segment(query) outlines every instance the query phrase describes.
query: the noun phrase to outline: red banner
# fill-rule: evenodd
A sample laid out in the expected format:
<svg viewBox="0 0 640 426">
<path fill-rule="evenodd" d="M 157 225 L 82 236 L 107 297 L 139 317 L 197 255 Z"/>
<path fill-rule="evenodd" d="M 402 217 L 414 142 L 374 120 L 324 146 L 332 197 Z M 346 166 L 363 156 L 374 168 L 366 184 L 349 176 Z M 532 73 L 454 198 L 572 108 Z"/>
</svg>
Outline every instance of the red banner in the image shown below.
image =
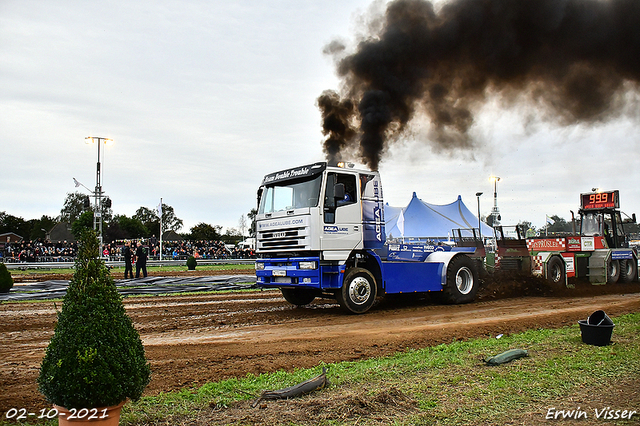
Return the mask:
<svg viewBox="0 0 640 426">
<path fill-rule="evenodd" d="M 527 246 L 530 251 L 564 251 L 566 248 L 566 243 L 564 238 L 550 238 L 548 239 L 533 239 L 527 240 Z"/>
</svg>

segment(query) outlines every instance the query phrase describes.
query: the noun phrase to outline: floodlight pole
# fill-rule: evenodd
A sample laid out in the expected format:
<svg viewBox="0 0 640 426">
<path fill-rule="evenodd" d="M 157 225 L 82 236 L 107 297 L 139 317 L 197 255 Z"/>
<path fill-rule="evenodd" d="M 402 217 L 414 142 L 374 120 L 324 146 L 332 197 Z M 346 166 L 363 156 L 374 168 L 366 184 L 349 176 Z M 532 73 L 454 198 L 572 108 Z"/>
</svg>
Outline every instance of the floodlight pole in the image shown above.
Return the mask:
<svg viewBox="0 0 640 426">
<path fill-rule="evenodd" d="M 498 225 L 500 224 L 500 215 L 497 200 L 497 182 L 501 180 L 501 178 L 499 177 L 492 176 L 491 179 L 494 183 L 494 205 L 492 210 L 493 222 L 492 224 L 494 228 Z"/>
<path fill-rule="evenodd" d="M 100 148 L 101 144 L 114 140 L 107 138 L 90 136 L 85 138 L 86 143 L 93 143 L 97 140 L 97 158 L 96 185 L 94 193 L 95 204 L 93 229 L 97 231 L 99 240 L 100 250 L 100 256 L 102 256 L 103 244 L 103 236 L 102 205 L 101 167 L 100 154 Z"/>
</svg>

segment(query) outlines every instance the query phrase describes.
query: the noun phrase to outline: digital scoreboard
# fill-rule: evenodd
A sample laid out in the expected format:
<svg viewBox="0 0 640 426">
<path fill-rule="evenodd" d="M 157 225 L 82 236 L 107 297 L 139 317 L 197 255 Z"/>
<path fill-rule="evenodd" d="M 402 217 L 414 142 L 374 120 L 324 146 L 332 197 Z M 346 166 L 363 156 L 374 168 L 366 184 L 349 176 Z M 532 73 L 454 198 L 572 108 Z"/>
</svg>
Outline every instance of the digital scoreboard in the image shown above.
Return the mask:
<svg viewBox="0 0 640 426">
<path fill-rule="evenodd" d="M 609 208 L 619 208 L 619 190 L 611 191 L 593 193 L 581 194 L 581 208 L 584 210 L 589 210 Z"/>
</svg>

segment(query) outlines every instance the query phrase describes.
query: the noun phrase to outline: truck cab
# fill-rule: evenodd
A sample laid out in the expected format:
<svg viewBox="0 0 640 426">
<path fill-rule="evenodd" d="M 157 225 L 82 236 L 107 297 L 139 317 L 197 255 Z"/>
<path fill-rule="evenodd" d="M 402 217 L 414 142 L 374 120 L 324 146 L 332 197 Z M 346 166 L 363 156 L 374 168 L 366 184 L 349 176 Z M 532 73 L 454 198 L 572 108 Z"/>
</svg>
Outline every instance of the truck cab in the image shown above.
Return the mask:
<svg viewBox="0 0 640 426">
<path fill-rule="evenodd" d="M 606 267 L 606 283 L 614 283 L 618 281 L 627 282 L 636 281 L 638 277 L 638 260 L 637 251 L 630 249 L 629 240 L 629 235 L 625 232 L 623 222 L 619 208 L 619 190 L 581 194 L 581 207 L 579 211 L 581 222 L 580 238 L 585 239 L 592 238 L 595 242 L 596 253 L 598 251 L 609 254 L 604 263 Z M 635 213 L 631 219 L 635 223 Z"/>
<path fill-rule="evenodd" d="M 353 250 L 382 247 L 385 241 L 382 196 L 379 173 L 375 172 L 360 172 L 342 167 L 331 167 L 323 162 L 266 175 L 258 194 L 257 237 L 257 251 L 265 258 L 303 254 L 321 257 L 322 261 L 345 262 Z"/>
<path fill-rule="evenodd" d="M 266 175 L 258 191 L 258 206 L 256 218 L 256 251 L 259 257 L 256 262 L 257 285 L 264 288 L 279 288 L 286 300 L 295 305 L 306 305 L 317 297 L 335 298 L 347 312 L 362 313 L 371 308 L 377 296 L 390 293 L 438 291 L 454 286 L 456 290 L 449 291 L 456 303 L 472 300 L 477 290 L 478 280 L 475 267 L 468 257 L 459 252 L 433 253 L 421 247 L 422 256 L 412 256 L 412 260 L 390 260 L 385 233 L 383 194 L 379 172 L 356 168 L 352 165 L 343 163 L 333 165 L 321 162 L 284 170 Z M 451 274 L 447 268 L 455 257 L 458 268 L 452 284 L 446 285 Z M 404 249 L 399 247 L 392 252 L 397 256 Z M 406 247 L 404 251 L 416 251 L 411 247 Z"/>
<path fill-rule="evenodd" d="M 581 220 L 581 235 L 591 237 L 604 236 L 608 248 L 629 248 L 629 237 L 625 232 L 620 212 L 613 209 L 601 209 L 594 211 L 581 209 L 579 212 Z"/>
</svg>

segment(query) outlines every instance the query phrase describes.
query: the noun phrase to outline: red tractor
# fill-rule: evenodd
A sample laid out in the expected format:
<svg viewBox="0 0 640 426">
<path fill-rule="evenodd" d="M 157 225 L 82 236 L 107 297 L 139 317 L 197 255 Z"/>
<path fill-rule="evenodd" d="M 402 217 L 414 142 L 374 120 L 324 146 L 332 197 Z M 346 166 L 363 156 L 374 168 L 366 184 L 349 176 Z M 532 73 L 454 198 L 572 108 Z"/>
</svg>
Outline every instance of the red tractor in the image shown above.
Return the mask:
<svg viewBox="0 0 640 426">
<path fill-rule="evenodd" d="M 579 235 L 545 237 L 538 237 L 523 239 L 518 229 L 512 238 L 506 237 L 503 227 L 496 227 L 496 271 L 515 270 L 530 273 L 535 276 L 544 278 L 553 284 L 571 286 L 569 278 L 585 279 L 594 284 L 609 284 L 617 282 L 627 282 L 638 281 L 638 252 L 629 246 L 629 236 L 625 232 L 619 208 L 619 190 L 604 192 L 597 192 L 581 194 L 581 206 L 579 213 L 580 231 Z M 635 213 L 630 220 L 635 223 Z"/>
</svg>

